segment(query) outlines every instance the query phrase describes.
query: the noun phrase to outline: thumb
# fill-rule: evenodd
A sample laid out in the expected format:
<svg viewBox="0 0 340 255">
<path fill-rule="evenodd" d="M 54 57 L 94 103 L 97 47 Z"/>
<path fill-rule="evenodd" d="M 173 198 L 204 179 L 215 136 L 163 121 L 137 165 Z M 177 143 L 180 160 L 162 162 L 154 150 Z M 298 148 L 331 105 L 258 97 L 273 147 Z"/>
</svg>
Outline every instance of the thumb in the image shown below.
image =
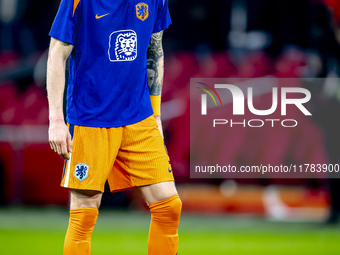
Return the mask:
<svg viewBox="0 0 340 255">
<path fill-rule="evenodd" d="M 72 152 L 72 139 L 70 134 L 68 131 L 67 139 L 67 143 L 69 152 Z"/>
</svg>

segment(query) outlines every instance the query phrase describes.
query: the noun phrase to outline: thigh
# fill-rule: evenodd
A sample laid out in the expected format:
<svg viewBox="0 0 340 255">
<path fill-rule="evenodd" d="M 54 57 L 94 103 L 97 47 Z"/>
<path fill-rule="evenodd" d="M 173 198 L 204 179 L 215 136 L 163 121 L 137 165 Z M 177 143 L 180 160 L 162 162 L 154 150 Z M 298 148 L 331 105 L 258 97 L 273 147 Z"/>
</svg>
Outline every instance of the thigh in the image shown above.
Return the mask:
<svg viewBox="0 0 340 255">
<path fill-rule="evenodd" d="M 101 202 L 102 194 L 100 191 L 86 190 L 82 190 L 72 189 L 70 192 L 70 209 L 87 208 L 99 208 Z"/>
<path fill-rule="evenodd" d="M 73 144 L 72 153 L 70 153 L 70 160 L 65 162 L 63 178 L 61 186 L 68 188 L 80 190 L 95 190 L 103 192 L 105 183 L 111 170 L 120 145 L 121 132 L 121 128 L 100 128 L 88 127 L 69 125 L 70 132 L 73 140 Z"/>
<path fill-rule="evenodd" d="M 165 182 L 174 181 L 174 179 L 169 157 L 167 154 L 163 139 L 154 117 L 150 115 L 150 117 L 140 122 L 127 126 L 123 127 L 123 132 L 121 146 L 116 159 L 113 170 L 109 178 L 109 182 L 111 191 L 123 190 Z"/>
<path fill-rule="evenodd" d="M 174 181 L 169 181 L 171 182 L 164 182 L 146 186 L 139 187 L 144 197 L 147 204 L 149 205 L 156 202 L 166 199 L 176 194 L 177 194 L 177 192 Z"/>
</svg>

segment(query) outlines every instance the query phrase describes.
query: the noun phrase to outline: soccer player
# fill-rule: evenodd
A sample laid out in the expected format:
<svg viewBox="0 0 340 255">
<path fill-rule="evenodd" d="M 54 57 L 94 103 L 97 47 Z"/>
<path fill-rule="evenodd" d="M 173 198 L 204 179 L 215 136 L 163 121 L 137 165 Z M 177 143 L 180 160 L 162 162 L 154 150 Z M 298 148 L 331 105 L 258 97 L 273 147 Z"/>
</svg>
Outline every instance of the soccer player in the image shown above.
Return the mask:
<svg viewBox="0 0 340 255">
<path fill-rule="evenodd" d="M 178 227 L 182 204 L 175 187 L 172 169 L 164 144 L 160 114 L 161 89 L 163 81 L 163 69 L 164 57 L 162 47 L 162 33 L 171 23 L 168 7 L 168 0 L 62 0 L 50 33 L 51 39 L 47 72 L 47 86 L 50 114 L 49 141 L 52 149 L 65 159 L 64 171 L 61 186 L 70 189 L 70 213 L 69 226 L 65 238 L 64 255 L 90 254 L 90 245 L 91 237 L 97 217 L 105 182 L 108 180 L 112 192 L 139 188 L 148 204 L 152 215 L 149 233 L 148 254 L 157 255 L 177 255 L 178 245 Z M 68 57 L 70 66 L 67 96 L 67 126 L 64 122 L 63 110 L 63 94 L 65 83 L 65 64 Z M 148 88 L 147 60 L 153 60 L 157 68 L 157 79 L 153 81 L 152 89 Z"/>
</svg>

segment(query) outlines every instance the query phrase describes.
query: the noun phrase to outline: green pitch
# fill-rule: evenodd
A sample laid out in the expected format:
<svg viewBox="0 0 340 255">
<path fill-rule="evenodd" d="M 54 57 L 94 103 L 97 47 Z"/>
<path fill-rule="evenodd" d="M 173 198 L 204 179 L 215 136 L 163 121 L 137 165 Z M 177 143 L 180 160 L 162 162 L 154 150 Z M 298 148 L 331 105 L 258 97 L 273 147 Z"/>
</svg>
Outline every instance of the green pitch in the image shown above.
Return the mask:
<svg viewBox="0 0 340 255">
<path fill-rule="evenodd" d="M 186 255 L 220 255 L 224 254 L 231 255 L 255 255 L 259 254 L 264 255 L 292 255 L 296 254 L 303 255 L 317 254 L 322 255 L 340 254 L 340 225 L 333 227 L 325 227 L 321 224 L 315 223 L 275 223 L 260 219 L 241 218 L 228 216 L 223 217 L 183 215 L 180 224 L 180 241 L 179 254 Z M 62 255 L 63 240 L 67 226 L 68 216 L 67 210 L 53 209 L 0 209 L 0 255 Z M 102 210 L 92 238 L 92 255 L 143 255 L 147 255 L 147 239 L 150 216 L 146 213 L 105 211 Z"/>
</svg>

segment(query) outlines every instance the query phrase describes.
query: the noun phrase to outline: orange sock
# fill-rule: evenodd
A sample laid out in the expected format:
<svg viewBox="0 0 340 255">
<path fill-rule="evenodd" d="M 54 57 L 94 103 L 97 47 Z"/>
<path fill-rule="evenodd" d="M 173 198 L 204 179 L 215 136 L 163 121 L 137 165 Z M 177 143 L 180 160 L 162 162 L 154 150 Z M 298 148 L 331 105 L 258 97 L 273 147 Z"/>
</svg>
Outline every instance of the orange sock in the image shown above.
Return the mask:
<svg viewBox="0 0 340 255">
<path fill-rule="evenodd" d="M 161 201 L 159 201 L 154 203 L 149 206 L 152 215 L 149 234 L 148 249 L 148 255 L 176 255 L 178 251 L 178 228 L 182 205 L 182 202 L 177 194 L 169 198 Z"/>
<path fill-rule="evenodd" d="M 91 255 L 91 235 L 93 231 L 98 215 L 98 209 L 94 208 L 80 208 L 78 209 L 74 209 L 70 210 L 69 226 L 66 234 L 64 246 L 64 255 Z"/>
</svg>

